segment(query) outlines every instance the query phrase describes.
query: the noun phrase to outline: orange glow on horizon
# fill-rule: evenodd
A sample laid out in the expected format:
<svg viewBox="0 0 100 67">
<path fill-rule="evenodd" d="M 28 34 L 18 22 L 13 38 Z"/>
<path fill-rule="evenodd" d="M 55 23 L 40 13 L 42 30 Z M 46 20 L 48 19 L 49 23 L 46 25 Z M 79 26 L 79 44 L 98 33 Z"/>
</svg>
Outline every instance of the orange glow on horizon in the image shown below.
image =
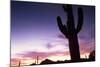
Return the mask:
<svg viewBox="0 0 100 67">
<path fill-rule="evenodd" d="M 61 56 L 57 55 L 59 56 L 49 56 L 47 59 L 49 59 L 56 62 L 56 61 L 60 61 L 71 60 L 70 57 L 70 55 L 65 55 Z M 21 65 L 28 65 L 34 63 L 36 64 L 37 59 L 36 61 L 36 59 L 28 58 L 21 58 L 20 56 Z M 11 64 L 12 66 L 15 65 L 13 66 L 18 65 L 18 63 L 19 59 L 14 58 L 16 59 L 11 60 Z M 81 55 L 81 58 L 88 58 L 89 54 L 90 53 L 85 53 Z M 38 65 L 39 64 L 44 60 L 46 59 L 42 59 L 43 60 L 39 59 L 38 61 Z"/>
<path fill-rule="evenodd" d="M 70 56 L 66 55 L 68 56 L 51 56 L 47 58 L 54 61 L 56 61 L 60 60 L 58 61 L 70 60 Z"/>
</svg>

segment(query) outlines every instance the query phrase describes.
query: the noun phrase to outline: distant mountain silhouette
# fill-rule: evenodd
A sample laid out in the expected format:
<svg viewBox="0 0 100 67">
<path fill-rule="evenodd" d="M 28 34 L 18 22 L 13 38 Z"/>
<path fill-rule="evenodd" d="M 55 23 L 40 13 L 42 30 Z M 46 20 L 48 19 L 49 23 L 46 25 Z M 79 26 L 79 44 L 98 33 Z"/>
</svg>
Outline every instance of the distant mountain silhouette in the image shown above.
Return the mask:
<svg viewBox="0 0 100 67">
<path fill-rule="evenodd" d="M 84 59 L 77 60 L 77 62 L 72 60 L 69 60 L 59 61 L 60 60 L 56 61 L 56 62 L 49 59 L 46 59 L 40 63 L 40 65 L 45 64 L 54 64 L 67 63 L 73 63 L 71 62 L 75 63 L 79 62 L 83 62 L 94 61 L 91 59 L 84 58 Z"/>
<path fill-rule="evenodd" d="M 51 64 L 55 63 L 55 62 L 49 59 L 46 59 L 39 64 Z"/>
<path fill-rule="evenodd" d="M 31 64 L 30 65 L 30 66 L 35 65 L 37 64 L 33 63 Z"/>
</svg>

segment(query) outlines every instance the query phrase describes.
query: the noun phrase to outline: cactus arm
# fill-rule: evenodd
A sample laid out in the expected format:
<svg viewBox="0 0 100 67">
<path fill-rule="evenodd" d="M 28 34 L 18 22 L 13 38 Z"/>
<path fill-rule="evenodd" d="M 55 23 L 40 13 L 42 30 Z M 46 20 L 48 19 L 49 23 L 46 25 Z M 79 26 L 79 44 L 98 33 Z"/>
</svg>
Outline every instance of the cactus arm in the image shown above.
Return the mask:
<svg viewBox="0 0 100 67">
<path fill-rule="evenodd" d="M 67 37 L 68 37 L 67 29 L 65 25 L 63 25 L 61 19 L 59 15 L 57 18 L 58 26 L 61 32 Z"/>
<path fill-rule="evenodd" d="M 83 22 L 83 12 L 82 8 L 78 8 L 78 22 L 76 30 L 77 33 L 79 33 L 82 28 Z"/>
</svg>

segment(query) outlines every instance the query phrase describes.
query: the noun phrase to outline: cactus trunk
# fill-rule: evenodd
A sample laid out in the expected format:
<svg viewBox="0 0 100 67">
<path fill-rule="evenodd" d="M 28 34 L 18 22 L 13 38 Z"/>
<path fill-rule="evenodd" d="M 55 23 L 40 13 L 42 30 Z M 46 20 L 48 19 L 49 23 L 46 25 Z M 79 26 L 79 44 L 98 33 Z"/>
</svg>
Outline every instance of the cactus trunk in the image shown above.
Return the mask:
<svg viewBox="0 0 100 67">
<path fill-rule="evenodd" d="M 21 67 L 21 61 L 19 61 L 18 67 Z"/>
<path fill-rule="evenodd" d="M 73 61 L 76 61 L 80 59 L 80 54 L 79 47 L 77 34 L 74 34 L 72 38 L 71 36 L 68 40 L 69 42 L 69 46 L 71 58 Z"/>
</svg>

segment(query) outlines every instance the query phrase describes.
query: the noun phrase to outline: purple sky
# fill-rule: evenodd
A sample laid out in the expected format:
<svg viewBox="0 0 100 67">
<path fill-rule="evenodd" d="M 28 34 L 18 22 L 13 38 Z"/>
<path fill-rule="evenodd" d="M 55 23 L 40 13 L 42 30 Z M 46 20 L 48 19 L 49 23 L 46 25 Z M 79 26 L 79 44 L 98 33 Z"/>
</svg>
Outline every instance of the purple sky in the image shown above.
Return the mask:
<svg viewBox="0 0 100 67">
<path fill-rule="evenodd" d="M 18 54 L 29 54 L 26 52 L 38 52 L 36 53 L 42 52 L 46 53 L 57 52 L 62 52 L 69 51 L 68 43 L 66 38 L 64 38 L 62 33 L 60 31 L 57 25 L 57 21 L 56 18 L 57 16 L 61 16 L 61 18 L 64 24 L 67 20 L 66 13 L 64 11 L 62 7 L 62 4 L 52 4 L 42 3 L 26 2 L 12 1 L 11 4 L 11 53 L 12 57 L 15 57 L 17 53 Z M 80 47 L 81 51 L 85 52 L 88 51 L 94 50 L 94 46 L 95 42 L 94 43 L 95 37 L 95 33 L 94 35 L 95 29 L 95 7 L 93 6 L 80 6 L 83 8 L 84 16 L 84 23 L 81 32 L 80 31 L 78 35 L 79 39 Z M 77 25 L 77 7 L 79 7 L 78 5 L 74 5 L 73 8 L 74 15 L 76 23 Z"/>
</svg>

